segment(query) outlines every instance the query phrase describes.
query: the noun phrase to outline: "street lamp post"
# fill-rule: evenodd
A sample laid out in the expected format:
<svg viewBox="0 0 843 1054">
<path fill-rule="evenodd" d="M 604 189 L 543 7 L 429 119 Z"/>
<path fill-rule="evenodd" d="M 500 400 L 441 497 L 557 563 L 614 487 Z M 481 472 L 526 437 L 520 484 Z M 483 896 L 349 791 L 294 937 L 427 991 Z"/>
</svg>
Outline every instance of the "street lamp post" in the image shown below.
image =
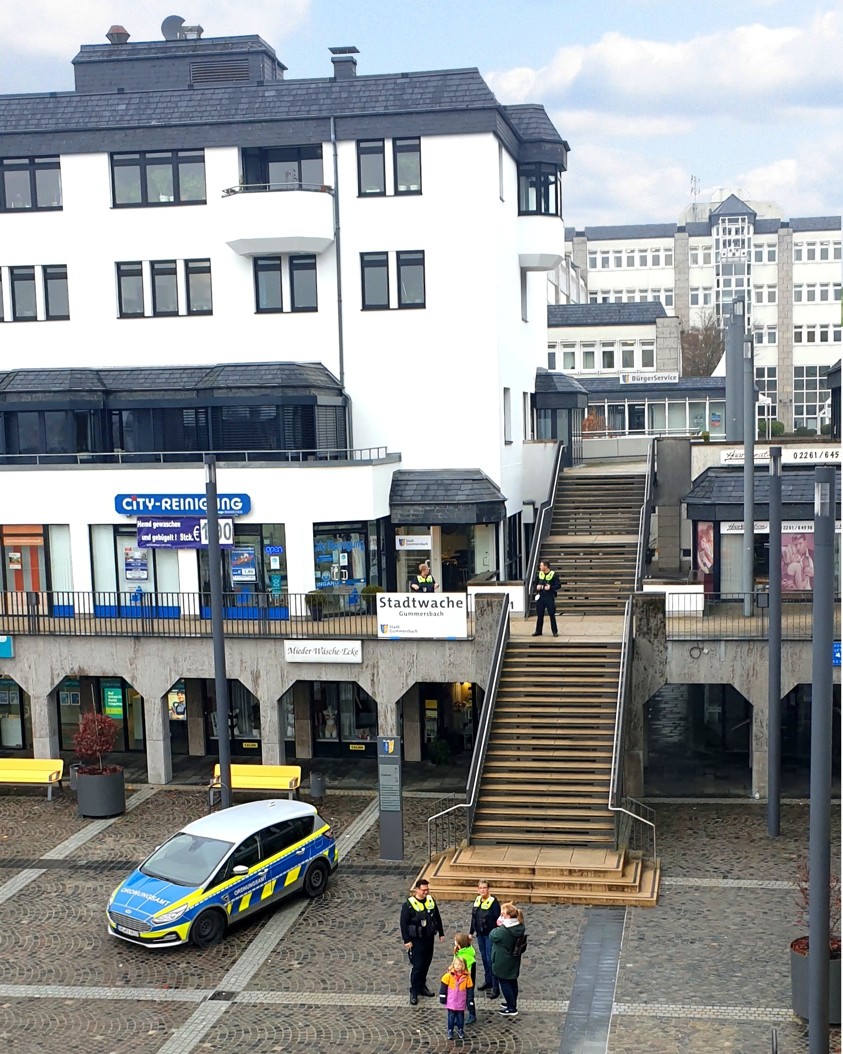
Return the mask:
<svg viewBox="0 0 843 1054">
<path fill-rule="evenodd" d="M 809 1054 L 828 1054 L 829 991 L 830 843 L 832 740 L 832 659 L 834 599 L 835 467 L 823 466 L 815 469 L 813 624 L 810 769 L 809 891 Z"/>
<path fill-rule="evenodd" d="M 769 612 L 768 671 L 768 779 L 767 828 L 769 837 L 777 837 L 780 833 L 781 710 L 781 627 L 782 609 L 781 605 L 782 501 L 782 447 L 773 445 L 770 449 L 769 512 Z"/>
<path fill-rule="evenodd" d="M 209 570 L 211 603 L 211 613 L 216 706 L 216 718 L 220 773 L 220 804 L 223 809 L 232 805 L 231 779 L 231 764 L 228 686 L 227 682 L 223 620 L 221 553 L 220 548 L 216 469 L 215 455 L 209 454 L 204 457 Z"/>
<path fill-rule="evenodd" d="M 744 465 L 743 493 L 744 521 L 743 534 L 744 548 L 743 571 L 744 617 L 749 617 L 753 614 L 754 526 L 754 453 L 755 431 L 754 346 L 752 336 L 744 337 L 743 348 L 743 419 Z"/>
<path fill-rule="evenodd" d="M 731 311 L 726 321 L 724 338 L 725 350 L 726 385 L 726 440 L 737 442 L 742 438 L 743 432 L 741 420 L 741 348 L 745 330 L 744 299 L 735 299 L 731 305 Z"/>
</svg>

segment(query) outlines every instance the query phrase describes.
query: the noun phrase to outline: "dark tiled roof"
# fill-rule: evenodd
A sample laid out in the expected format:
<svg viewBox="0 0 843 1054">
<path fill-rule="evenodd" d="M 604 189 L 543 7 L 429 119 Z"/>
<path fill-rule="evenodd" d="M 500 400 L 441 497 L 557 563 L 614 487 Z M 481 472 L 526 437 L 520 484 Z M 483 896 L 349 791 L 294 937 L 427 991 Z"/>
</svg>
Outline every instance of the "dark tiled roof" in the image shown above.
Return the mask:
<svg viewBox="0 0 843 1054">
<path fill-rule="evenodd" d="M 800 232 L 834 230 L 841 230 L 842 223 L 842 219 L 840 215 L 835 216 L 813 217 L 799 217 L 791 219 L 790 225 L 794 232 Z"/>
<path fill-rule="evenodd" d="M 175 393 L 218 388 L 267 387 L 326 389 L 341 393 L 340 383 L 328 369 L 317 363 L 275 363 L 224 364 L 213 366 L 194 366 L 119 368 L 94 370 L 74 369 L 15 370 L 0 374 L 0 393 L 22 392 L 43 393 L 55 391 L 171 391 Z"/>
<path fill-rule="evenodd" d="M 573 376 L 563 373 L 549 371 L 543 368 L 538 368 L 536 373 L 535 388 L 536 393 L 566 393 L 585 394 L 586 390 Z"/>
<path fill-rule="evenodd" d="M 673 395 L 684 398 L 689 397 L 693 398 L 695 394 L 725 397 L 725 377 L 680 377 L 676 383 L 650 384 L 621 384 L 619 376 L 577 376 L 577 380 L 591 396 L 616 396 L 639 397 L 647 395 L 662 398 Z"/>
<path fill-rule="evenodd" d="M 777 233 L 783 224 L 782 220 L 774 218 L 756 218 L 754 225 L 754 234 L 770 234 Z"/>
<path fill-rule="evenodd" d="M 476 68 L 368 76 L 343 80 L 325 79 L 282 80 L 262 85 L 217 86 L 196 89 L 94 94 L 61 93 L 0 96 L 0 129 L 6 133 L 106 130 L 140 128 L 158 125 L 165 127 L 233 123 L 352 114 L 499 108 L 498 101 Z"/>
<path fill-rule="evenodd" d="M 655 323 L 656 319 L 667 316 L 664 306 L 659 302 L 648 302 L 613 304 L 573 304 L 548 306 L 548 327 L 563 327 L 609 325 L 635 325 Z"/>
<path fill-rule="evenodd" d="M 747 215 L 755 217 L 758 214 L 744 202 L 734 194 L 730 194 L 726 199 L 711 210 L 709 214 L 711 217 L 718 216 Z"/>
<path fill-rule="evenodd" d="M 685 230 L 689 237 L 709 237 L 711 234 L 711 224 L 707 221 L 695 221 L 685 224 Z"/>
<path fill-rule="evenodd" d="M 720 506 L 725 520 L 735 518 L 735 509 L 742 509 L 743 497 L 743 467 L 713 467 L 705 470 L 694 483 L 691 490 L 681 501 L 691 506 Z M 786 465 L 782 473 L 782 504 L 787 505 L 800 505 L 813 511 L 815 477 L 813 468 L 795 468 Z M 762 468 L 757 467 L 753 475 L 755 515 L 759 516 L 757 505 L 765 506 L 769 501 L 769 473 L 766 466 Z M 837 494 L 838 506 L 841 497 L 838 478 Z M 767 516 L 762 510 L 761 517 Z"/>
<path fill-rule="evenodd" d="M 651 238 L 672 238 L 677 230 L 677 224 L 636 224 L 632 225 L 610 226 L 600 226 L 586 227 L 583 232 L 588 241 L 604 241 Z M 569 231 L 567 236 L 582 235 L 583 231 Z"/>
<path fill-rule="evenodd" d="M 505 502 L 505 498 L 501 491 L 485 473 L 478 469 L 441 469 L 437 470 L 401 470 L 394 473 L 390 493 L 390 505 L 439 505 L 489 502 Z"/>
<path fill-rule="evenodd" d="M 540 141 L 562 142 L 561 136 L 548 116 L 543 106 L 530 104 L 522 105 L 507 105 L 502 108 L 521 138 L 526 141 Z"/>
</svg>

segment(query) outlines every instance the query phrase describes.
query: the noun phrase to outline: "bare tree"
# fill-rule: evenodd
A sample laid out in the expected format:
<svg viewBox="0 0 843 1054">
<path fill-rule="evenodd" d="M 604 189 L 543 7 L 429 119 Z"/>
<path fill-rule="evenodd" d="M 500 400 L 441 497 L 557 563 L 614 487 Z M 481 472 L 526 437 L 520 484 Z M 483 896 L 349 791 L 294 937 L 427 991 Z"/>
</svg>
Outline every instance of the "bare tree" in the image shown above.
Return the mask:
<svg viewBox="0 0 843 1054">
<path fill-rule="evenodd" d="M 717 316 L 710 311 L 698 316 L 698 324 L 680 334 L 681 347 L 682 375 L 690 377 L 710 377 L 724 354 L 725 346 L 724 333 L 719 324 Z"/>
</svg>

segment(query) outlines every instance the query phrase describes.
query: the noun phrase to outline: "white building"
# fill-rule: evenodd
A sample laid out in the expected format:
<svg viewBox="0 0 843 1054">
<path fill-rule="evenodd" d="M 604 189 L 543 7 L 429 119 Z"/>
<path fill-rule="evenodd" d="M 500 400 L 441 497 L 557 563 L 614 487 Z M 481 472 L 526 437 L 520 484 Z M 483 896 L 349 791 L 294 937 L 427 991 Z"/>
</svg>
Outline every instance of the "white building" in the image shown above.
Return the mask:
<svg viewBox="0 0 843 1054">
<path fill-rule="evenodd" d="M 841 216 L 786 219 L 774 204 L 742 201 L 737 195 L 722 191 L 715 194 L 710 204 L 693 203 L 675 223 L 591 227 L 568 232 L 569 250 L 574 264 L 585 277 L 590 304 L 659 301 L 680 319 L 683 330 L 699 326 L 709 318 L 718 318 L 735 297 L 746 298 L 748 330 L 755 336 L 757 387 L 772 400 L 771 414 L 783 422 L 788 429 L 801 426 L 819 431 L 828 394 L 822 371 L 839 359 L 843 348 L 841 337 Z"/>
<path fill-rule="evenodd" d="M 332 77 L 290 80 L 272 48 L 258 36 L 130 42 L 124 29 L 112 26 L 108 44 L 83 46 L 74 60 L 75 91 L 0 97 L 0 588 L 5 610 L 122 619 L 150 605 L 158 617 L 177 616 L 184 595 L 208 598 L 207 551 L 142 546 L 137 519 L 201 516 L 204 452 L 217 454 L 223 513 L 231 511 L 233 546 L 224 553 L 226 604 L 242 614 L 287 610 L 279 598 L 321 590 L 362 609 L 366 585 L 402 590 L 423 557 L 445 590 L 465 590 L 472 579 L 520 577 L 524 547 L 523 508 L 545 499 L 554 445 L 529 443 L 536 370 L 546 359 L 546 275 L 565 259 L 560 183 L 569 148 L 540 106 L 501 106 L 476 69 L 357 76 L 356 48 L 332 48 Z M 11 748 L 68 746 L 80 690 L 66 687 L 31 705 L 40 732 L 28 728 L 20 693 L 44 691 L 0 678 L 0 703 L 10 707 Z M 142 749 L 142 725 L 129 671 L 118 662 L 88 672 L 122 679 L 125 747 Z M 158 772 L 166 772 L 167 743 L 156 702 L 146 701 Z M 209 695 L 205 736 L 195 686 L 190 753 L 201 753 L 212 731 Z M 244 701 L 241 739 L 258 749 L 262 738 Z M 312 751 L 318 720 L 311 736 L 296 733 L 301 757 Z M 263 756 L 278 757 L 277 737 Z"/>
</svg>

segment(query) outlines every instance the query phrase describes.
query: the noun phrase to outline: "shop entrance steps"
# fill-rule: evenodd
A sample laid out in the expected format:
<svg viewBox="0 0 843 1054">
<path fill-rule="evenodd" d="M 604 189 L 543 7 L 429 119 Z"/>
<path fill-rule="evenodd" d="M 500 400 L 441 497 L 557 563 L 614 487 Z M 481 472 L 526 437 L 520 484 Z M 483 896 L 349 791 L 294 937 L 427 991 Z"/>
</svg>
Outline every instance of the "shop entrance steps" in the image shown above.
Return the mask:
<svg viewBox="0 0 843 1054">
<path fill-rule="evenodd" d="M 635 854 L 608 848 L 504 846 L 472 845 L 446 851 L 424 869 L 423 873 L 430 881 L 433 894 L 438 900 L 470 902 L 476 895 L 477 882 L 480 877 L 488 880 L 492 891 L 499 901 L 512 900 L 519 904 L 563 903 L 614 906 L 652 907 L 657 903 L 660 877 L 659 863 L 643 860 Z"/>
</svg>

